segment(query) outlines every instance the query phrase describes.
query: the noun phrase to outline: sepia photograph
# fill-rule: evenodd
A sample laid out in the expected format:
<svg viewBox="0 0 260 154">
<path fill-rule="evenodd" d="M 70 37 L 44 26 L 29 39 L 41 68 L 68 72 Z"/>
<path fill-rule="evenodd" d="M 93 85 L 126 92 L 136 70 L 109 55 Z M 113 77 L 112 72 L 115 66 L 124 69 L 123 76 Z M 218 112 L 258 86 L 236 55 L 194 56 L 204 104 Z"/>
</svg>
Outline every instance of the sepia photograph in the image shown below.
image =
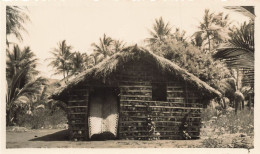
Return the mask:
<svg viewBox="0 0 260 154">
<path fill-rule="evenodd" d="M 2 105 L 4 109 L 2 119 L 4 127 L 6 149 L 35 148 L 170 148 L 189 148 L 244 149 L 248 152 L 255 148 L 255 124 L 254 120 L 255 108 L 255 43 L 256 18 L 258 7 L 253 3 L 244 1 L 239 5 L 231 5 L 222 1 L 186 1 L 170 0 L 166 1 L 130 0 L 109 0 L 65 1 L 36 1 L 16 3 L 6 2 L 1 5 L 1 24 L 5 26 L 1 37 L 2 42 L 1 65 L 3 72 L 1 80 L 3 93 Z"/>
</svg>

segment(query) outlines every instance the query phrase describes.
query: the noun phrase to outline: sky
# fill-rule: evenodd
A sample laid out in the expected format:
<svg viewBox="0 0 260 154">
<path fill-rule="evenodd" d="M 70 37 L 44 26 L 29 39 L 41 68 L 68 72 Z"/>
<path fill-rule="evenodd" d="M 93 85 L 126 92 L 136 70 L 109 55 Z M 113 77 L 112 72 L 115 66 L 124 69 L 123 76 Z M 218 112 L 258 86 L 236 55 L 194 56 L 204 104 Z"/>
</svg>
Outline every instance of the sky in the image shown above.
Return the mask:
<svg viewBox="0 0 260 154">
<path fill-rule="evenodd" d="M 143 2 L 123 1 L 118 2 L 112 1 L 109 2 L 105 1 L 94 2 L 96 1 L 88 1 L 80 4 L 70 3 L 35 3 L 27 6 L 29 18 L 32 20 L 24 26 L 29 33 L 22 33 L 24 41 L 18 43 L 21 47 L 26 46 L 30 46 L 31 49 L 36 55 L 39 60 L 39 64 L 37 69 L 41 71 L 41 75 L 45 77 L 52 78 L 61 79 L 63 76 L 52 75 L 54 72 L 53 68 L 48 66 L 49 61 L 45 60 L 51 57 L 50 51 L 57 46 L 59 41 L 66 40 L 68 44 L 73 46 L 73 51 L 87 52 L 89 55 L 92 51 L 91 44 L 95 42 L 98 43 L 100 37 L 102 37 L 104 33 L 114 39 L 124 40 L 129 45 L 136 44 L 143 45 L 143 40 L 149 37 L 148 29 L 151 29 L 156 18 L 163 17 L 164 21 L 169 22 L 172 28 L 179 28 L 187 32 L 187 36 L 191 36 L 198 28 L 199 23 L 202 19 L 206 8 L 216 13 L 221 12 L 228 13 L 234 24 L 239 24 L 248 20 L 248 18 L 238 13 L 224 9 L 222 5 L 210 1 L 207 3 L 180 3 L 172 1 L 151 2 L 147 1 Z M 14 38 L 10 37 L 10 41 L 17 42 Z"/>
</svg>

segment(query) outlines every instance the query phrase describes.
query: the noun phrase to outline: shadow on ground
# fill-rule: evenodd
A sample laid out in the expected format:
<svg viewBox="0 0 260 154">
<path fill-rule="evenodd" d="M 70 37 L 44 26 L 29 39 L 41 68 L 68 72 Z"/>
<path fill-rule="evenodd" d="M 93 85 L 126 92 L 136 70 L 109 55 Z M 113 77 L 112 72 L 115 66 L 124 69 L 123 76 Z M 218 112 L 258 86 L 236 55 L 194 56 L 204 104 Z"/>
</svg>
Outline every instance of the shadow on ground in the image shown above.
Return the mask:
<svg viewBox="0 0 260 154">
<path fill-rule="evenodd" d="M 111 140 L 115 140 L 116 139 L 115 135 L 110 132 L 104 132 L 100 134 L 96 134 L 92 135 L 91 140 L 94 141 L 100 141 Z"/>
<path fill-rule="evenodd" d="M 51 134 L 50 134 L 43 136 L 39 137 L 29 140 L 30 141 L 67 141 L 69 140 L 68 136 L 69 132 L 68 130 L 63 130 L 55 133 Z"/>
</svg>

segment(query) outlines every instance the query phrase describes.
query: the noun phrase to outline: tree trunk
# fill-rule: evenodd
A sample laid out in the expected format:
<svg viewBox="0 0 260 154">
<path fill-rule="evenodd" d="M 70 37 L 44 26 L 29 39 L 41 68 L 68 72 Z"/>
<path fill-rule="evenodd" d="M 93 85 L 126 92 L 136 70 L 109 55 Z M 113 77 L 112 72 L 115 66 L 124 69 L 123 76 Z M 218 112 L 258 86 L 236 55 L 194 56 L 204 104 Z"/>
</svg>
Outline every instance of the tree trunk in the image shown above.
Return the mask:
<svg viewBox="0 0 260 154">
<path fill-rule="evenodd" d="M 250 111 L 251 109 L 252 101 L 251 103 L 252 99 L 251 101 L 252 97 L 251 99 L 251 94 L 249 94 L 249 101 L 248 102 L 249 104 L 248 105 Z"/>
<path fill-rule="evenodd" d="M 239 102 L 235 100 L 235 114 L 237 114 L 238 106 Z"/>
<path fill-rule="evenodd" d="M 210 46 L 211 48 L 210 41 L 210 37 L 207 31 L 207 35 L 209 47 L 209 53 L 210 51 Z"/>
<path fill-rule="evenodd" d="M 11 111 L 9 110 L 7 110 L 6 113 L 6 126 L 10 126 L 11 124 L 11 119 L 12 119 L 11 115 Z"/>
<path fill-rule="evenodd" d="M 239 80 L 239 68 L 237 66 L 237 89 L 238 91 L 240 87 L 239 83 L 240 85 Z"/>
<path fill-rule="evenodd" d="M 235 112 L 237 115 L 237 110 L 240 110 L 241 111 L 242 106 L 242 102 L 244 101 L 236 100 L 235 101 Z"/>
</svg>

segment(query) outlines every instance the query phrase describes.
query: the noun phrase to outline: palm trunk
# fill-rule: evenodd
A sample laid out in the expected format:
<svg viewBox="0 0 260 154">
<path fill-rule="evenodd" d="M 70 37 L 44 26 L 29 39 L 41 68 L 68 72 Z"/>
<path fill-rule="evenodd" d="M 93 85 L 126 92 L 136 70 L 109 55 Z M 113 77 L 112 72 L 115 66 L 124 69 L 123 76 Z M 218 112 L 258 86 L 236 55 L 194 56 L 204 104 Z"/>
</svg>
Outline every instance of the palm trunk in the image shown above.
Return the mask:
<svg viewBox="0 0 260 154">
<path fill-rule="evenodd" d="M 12 124 L 11 120 L 12 118 L 11 114 L 12 115 L 11 111 L 10 110 L 10 109 L 6 111 L 6 126 L 10 126 Z"/>
<path fill-rule="evenodd" d="M 252 99 L 251 101 L 252 97 L 251 99 L 251 94 L 249 94 L 249 102 L 248 100 L 249 105 L 248 103 L 249 110 L 251 110 L 251 106 L 252 102 L 251 103 Z"/>
<path fill-rule="evenodd" d="M 237 68 L 237 90 L 239 90 L 239 83 L 240 85 L 239 80 L 239 68 Z"/>
<path fill-rule="evenodd" d="M 210 51 L 211 46 L 210 43 L 210 37 L 208 32 L 207 31 L 207 35 L 209 47 L 209 53 Z"/>
</svg>

